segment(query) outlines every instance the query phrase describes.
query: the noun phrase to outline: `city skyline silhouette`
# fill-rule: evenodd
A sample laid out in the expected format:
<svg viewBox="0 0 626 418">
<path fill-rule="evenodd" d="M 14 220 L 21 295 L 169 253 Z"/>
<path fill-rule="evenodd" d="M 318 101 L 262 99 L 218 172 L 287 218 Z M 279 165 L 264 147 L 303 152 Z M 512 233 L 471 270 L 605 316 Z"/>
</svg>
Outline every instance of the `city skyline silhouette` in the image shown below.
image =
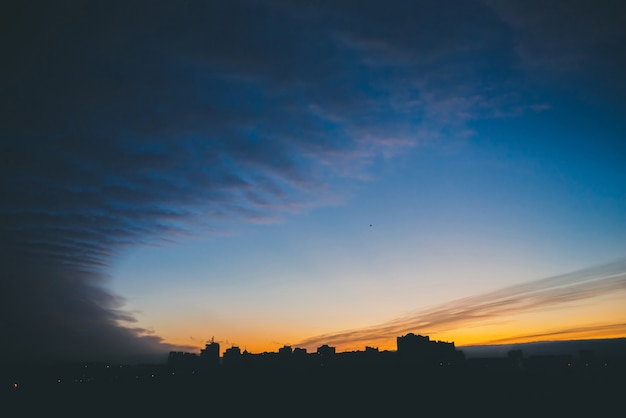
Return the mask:
<svg viewBox="0 0 626 418">
<path fill-rule="evenodd" d="M 397 349 L 381 351 L 367 346 L 363 351 L 337 352 L 333 346 L 323 345 L 313 352 L 286 346 L 277 351 L 254 354 L 233 345 L 220 354 L 219 342 L 208 341 L 201 353 L 171 352 L 166 363 L 129 365 L 102 362 L 72 363 L 43 366 L 0 367 L 1 384 L 0 395 L 4 401 L 4 408 L 26 414 L 41 411 L 41 404 L 73 414 L 83 414 L 97 406 L 100 414 L 123 410 L 127 413 L 165 413 L 196 412 L 205 407 L 217 412 L 293 414 L 294 409 L 307 405 L 307 413 L 337 412 L 366 414 L 377 413 L 401 413 L 416 407 L 425 412 L 447 415 L 465 412 L 524 414 L 570 414 L 607 413 L 620 404 L 623 385 L 621 377 L 626 370 L 626 339 L 591 341 L 576 346 L 576 354 L 562 347 L 535 354 L 513 346 L 504 355 L 467 357 L 453 343 L 434 340 L 418 334 L 410 333 L 397 337 Z"/>
</svg>

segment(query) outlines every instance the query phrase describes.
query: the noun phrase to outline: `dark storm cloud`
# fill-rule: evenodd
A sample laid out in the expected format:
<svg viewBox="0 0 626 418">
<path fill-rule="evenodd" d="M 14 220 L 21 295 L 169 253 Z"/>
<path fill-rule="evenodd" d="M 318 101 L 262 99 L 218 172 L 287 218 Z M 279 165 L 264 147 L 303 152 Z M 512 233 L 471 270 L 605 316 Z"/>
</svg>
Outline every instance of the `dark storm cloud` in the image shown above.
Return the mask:
<svg viewBox="0 0 626 418">
<path fill-rule="evenodd" d="M 125 325 L 134 318 L 123 312 L 123 301 L 105 290 L 106 266 L 129 246 L 224 228 L 223 223 L 242 221 L 265 222 L 334 199 L 333 179 L 363 179 L 370 165 L 433 139 L 467 136 L 467 121 L 520 108 L 512 93 L 496 93 L 511 60 L 511 32 L 501 18 L 480 2 L 367 2 L 357 1 L 301 2 L 281 1 L 141 2 L 3 2 L 1 17 L 3 62 L 0 107 L 2 113 L 0 157 L 3 334 L 8 336 L 2 353 L 29 355 L 42 352 L 42 343 L 50 356 L 166 351 L 159 338 Z"/>
</svg>

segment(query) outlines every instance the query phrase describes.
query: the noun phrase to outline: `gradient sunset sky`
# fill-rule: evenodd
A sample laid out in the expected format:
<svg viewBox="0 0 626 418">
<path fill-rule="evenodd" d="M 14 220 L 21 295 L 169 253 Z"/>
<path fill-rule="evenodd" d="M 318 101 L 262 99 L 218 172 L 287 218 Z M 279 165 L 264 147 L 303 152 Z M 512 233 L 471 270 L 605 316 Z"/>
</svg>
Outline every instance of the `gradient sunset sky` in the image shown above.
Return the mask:
<svg viewBox="0 0 626 418">
<path fill-rule="evenodd" d="M 314 350 L 326 342 L 339 350 L 395 349 L 395 337 L 411 332 L 466 345 L 561 339 L 626 337 L 626 8 L 623 1 L 500 1 L 226 0 L 220 1 L 7 1 L 0 6 L 2 37 L 0 171 L 2 358 L 22 359 L 119 360 L 176 350 L 197 351 L 213 336 L 225 348 L 236 345 L 251 352 L 275 351 L 285 344 Z"/>
</svg>

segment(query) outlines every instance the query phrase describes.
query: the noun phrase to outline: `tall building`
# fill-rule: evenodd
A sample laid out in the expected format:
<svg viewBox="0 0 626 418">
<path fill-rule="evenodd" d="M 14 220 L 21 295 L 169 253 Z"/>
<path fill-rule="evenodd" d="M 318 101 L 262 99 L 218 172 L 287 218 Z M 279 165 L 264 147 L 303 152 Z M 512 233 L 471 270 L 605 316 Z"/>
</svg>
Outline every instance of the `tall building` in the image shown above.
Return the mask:
<svg viewBox="0 0 626 418">
<path fill-rule="evenodd" d="M 457 351 L 453 342 L 433 341 L 427 336 L 418 335 L 411 333 L 397 337 L 397 352 L 401 359 L 426 364 L 439 364 L 441 365 L 448 364 L 462 360 L 463 356 L 462 352 Z"/>
<path fill-rule="evenodd" d="M 237 346 L 232 346 L 225 350 L 223 358 L 224 365 L 229 366 L 241 365 L 242 361 L 242 356 L 241 349 Z"/>
<path fill-rule="evenodd" d="M 219 365 L 220 359 L 220 347 L 219 343 L 215 342 L 213 337 L 210 342 L 206 344 L 205 348 L 201 350 L 200 356 L 203 366 L 215 367 Z"/>
<path fill-rule="evenodd" d="M 404 354 L 405 353 L 409 354 L 418 353 L 425 353 L 428 349 L 431 342 L 428 336 L 417 335 L 413 333 L 409 333 L 405 335 L 397 337 L 397 349 L 398 353 Z"/>
</svg>

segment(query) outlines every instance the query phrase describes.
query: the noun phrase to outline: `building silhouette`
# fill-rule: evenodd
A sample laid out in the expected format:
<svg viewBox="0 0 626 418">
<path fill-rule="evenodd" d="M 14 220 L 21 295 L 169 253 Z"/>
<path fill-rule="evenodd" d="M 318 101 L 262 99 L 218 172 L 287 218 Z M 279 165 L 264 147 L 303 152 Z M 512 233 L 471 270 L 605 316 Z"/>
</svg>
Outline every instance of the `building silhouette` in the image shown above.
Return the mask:
<svg viewBox="0 0 626 418">
<path fill-rule="evenodd" d="M 278 354 L 283 357 L 285 358 L 289 358 L 292 355 L 293 351 L 291 346 L 285 345 L 278 350 Z"/>
<path fill-rule="evenodd" d="M 210 342 L 206 344 L 205 348 L 201 349 L 200 356 L 202 361 L 202 365 L 208 367 L 217 367 L 220 363 L 220 347 L 219 343 L 215 342 L 213 337 Z"/>
<path fill-rule="evenodd" d="M 427 336 L 417 335 L 413 333 L 409 333 L 405 335 L 397 337 L 397 352 L 400 360 L 413 363 L 448 365 L 462 360 L 463 356 L 462 352 L 456 350 L 454 342 L 433 341 Z"/>
<path fill-rule="evenodd" d="M 200 350 L 200 354 L 173 351 L 169 353 L 168 364 L 174 370 L 208 369 L 220 366 L 233 367 L 293 367 L 348 366 L 370 366 L 391 365 L 401 363 L 424 365 L 448 366 L 458 364 L 464 361 L 464 352 L 456 350 L 454 342 L 435 341 L 426 336 L 410 333 L 397 337 L 397 351 L 381 351 L 376 347 L 365 346 L 364 351 L 354 351 L 337 353 L 336 347 L 325 344 L 318 347 L 315 352 L 309 354 L 305 348 L 284 345 L 275 352 L 266 352 L 258 354 L 250 353 L 246 350 L 242 351 L 238 346 L 232 346 L 225 350 L 220 359 L 220 345 L 212 339 Z"/>
<path fill-rule="evenodd" d="M 238 346 L 232 346 L 226 349 L 223 356 L 223 364 L 226 366 L 238 366 L 242 365 L 243 360 L 241 351 Z"/>
<path fill-rule="evenodd" d="M 317 353 L 322 356 L 334 356 L 336 353 L 336 348 L 325 344 L 317 348 Z"/>
</svg>

